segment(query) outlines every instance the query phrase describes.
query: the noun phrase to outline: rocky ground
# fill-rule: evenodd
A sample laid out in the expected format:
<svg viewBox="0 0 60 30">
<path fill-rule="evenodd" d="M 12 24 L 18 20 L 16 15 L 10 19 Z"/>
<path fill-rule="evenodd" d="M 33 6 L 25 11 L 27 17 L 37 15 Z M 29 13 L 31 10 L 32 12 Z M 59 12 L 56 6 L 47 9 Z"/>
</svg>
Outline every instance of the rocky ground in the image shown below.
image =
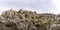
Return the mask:
<svg viewBox="0 0 60 30">
<path fill-rule="evenodd" d="M 0 30 L 60 30 L 60 14 L 56 14 L 58 15 L 50 13 L 45 13 L 39 14 L 35 12 L 25 10 L 21 9 L 18 11 L 17 11 L 10 9 L 10 10 L 2 12 L 2 14 L 0 16 Z"/>
</svg>

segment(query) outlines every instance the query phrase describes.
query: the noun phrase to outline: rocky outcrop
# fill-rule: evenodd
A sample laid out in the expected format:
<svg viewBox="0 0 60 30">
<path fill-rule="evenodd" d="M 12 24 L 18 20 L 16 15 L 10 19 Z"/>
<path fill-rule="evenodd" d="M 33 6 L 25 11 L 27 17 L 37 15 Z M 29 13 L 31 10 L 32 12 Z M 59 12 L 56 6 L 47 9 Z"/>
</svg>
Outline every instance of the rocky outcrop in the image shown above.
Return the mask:
<svg viewBox="0 0 60 30">
<path fill-rule="evenodd" d="M 36 12 L 29 11 L 25 10 L 25 11 L 22 9 L 21 9 L 18 11 L 16 11 L 11 9 L 7 11 L 4 11 L 0 16 L 0 30 L 49 30 L 51 26 L 51 29 L 54 29 L 56 27 L 51 25 L 56 24 L 60 23 L 58 22 L 59 20 L 59 15 L 48 13 L 37 14 Z"/>
</svg>

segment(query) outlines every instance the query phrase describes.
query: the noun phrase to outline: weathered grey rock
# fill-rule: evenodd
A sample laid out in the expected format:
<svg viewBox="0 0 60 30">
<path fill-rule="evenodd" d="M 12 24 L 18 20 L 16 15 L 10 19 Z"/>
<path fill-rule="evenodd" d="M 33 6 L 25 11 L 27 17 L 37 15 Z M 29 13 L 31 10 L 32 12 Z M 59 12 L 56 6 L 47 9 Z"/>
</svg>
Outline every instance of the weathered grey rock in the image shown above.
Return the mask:
<svg viewBox="0 0 60 30">
<path fill-rule="evenodd" d="M 43 25 L 38 25 L 37 28 L 39 30 L 47 30 L 47 28 Z"/>
<path fill-rule="evenodd" d="M 6 11 L 1 14 L 1 16 L 5 17 L 5 19 L 13 19 L 17 17 L 18 19 L 18 15 L 17 11 L 15 11 L 11 9 L 7 11 Z"/>
<path fill-rule="evenodd" d="M 50 30 L 60 30 L 60 24 L 53 24 L 55 25 L 51 25 Z"/>
<path fill-rule="evenodd" d="M 7 22 L 6 24 L 2 22 L 0 24 L 0 30 L 18 30 L 16 25 L 12 22 Z"/>
</svg>

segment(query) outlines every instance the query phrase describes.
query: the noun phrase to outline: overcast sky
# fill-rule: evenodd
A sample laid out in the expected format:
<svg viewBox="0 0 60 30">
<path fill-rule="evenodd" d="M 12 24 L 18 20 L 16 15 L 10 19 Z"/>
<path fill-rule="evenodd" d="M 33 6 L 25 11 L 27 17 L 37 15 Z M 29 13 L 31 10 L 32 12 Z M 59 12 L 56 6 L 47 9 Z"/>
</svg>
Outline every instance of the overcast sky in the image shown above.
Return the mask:
<svg viewBox="0 0 60 30">
<path fill-rule="evenodd" d="M 9 9 L 13 9 L 18 10 L 22 8 L 23 9 L 28 9 L 32 11 L 35 11 L 39 13 L 52 13 L 56 14 L 60 13 L 60 0 L 0 0 L 0 12 L 1 14 L 4 10 L 5 11 Z"/>
</svg>

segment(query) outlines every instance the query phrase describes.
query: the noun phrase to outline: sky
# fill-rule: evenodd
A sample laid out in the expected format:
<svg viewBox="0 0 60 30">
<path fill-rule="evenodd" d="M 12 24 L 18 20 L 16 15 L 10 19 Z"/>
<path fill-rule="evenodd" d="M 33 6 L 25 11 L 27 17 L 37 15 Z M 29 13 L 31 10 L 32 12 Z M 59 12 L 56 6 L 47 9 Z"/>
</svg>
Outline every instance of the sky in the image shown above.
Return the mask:
<svg viewBox="0 0 60 30">
<path fill-rule="evenodd" d="M 8 10 L 9 9 L 13 9 L 17 11 L 20 9 L 27 9 L 29 11 L 36 11 L 38 13 L 49 13 L 60 14 L 60 0 L 0 0 L 0 14 L 4 11 Z"/>
</svg>

